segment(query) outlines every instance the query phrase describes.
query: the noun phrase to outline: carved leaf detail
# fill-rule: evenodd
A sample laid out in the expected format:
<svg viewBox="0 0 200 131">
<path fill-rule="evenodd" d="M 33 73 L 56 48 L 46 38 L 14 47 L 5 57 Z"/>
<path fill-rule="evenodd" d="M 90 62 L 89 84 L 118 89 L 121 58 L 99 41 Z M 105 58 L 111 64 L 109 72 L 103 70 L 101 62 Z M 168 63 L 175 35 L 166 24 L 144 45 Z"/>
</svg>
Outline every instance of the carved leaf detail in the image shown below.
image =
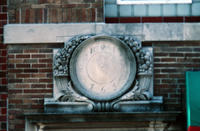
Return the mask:
<svg viewBox="0 0 200 131">
<path fill-rule="evenodd" d="M 85 40 L 93 36 L 94 36 L 94 34 L 91 34 L 87 35 L 82 35 L 74 37 L 67 42 L 65 42 L 65 47 L 61 49 L 60 48 L 58 52 L 55 56 L 54 59 L 54 63 L 53 67 L 54 71 L 54 76 L 69 76 L 69 62 L 72 54 L 76 47 L 80 44 Z"/>
</svg>

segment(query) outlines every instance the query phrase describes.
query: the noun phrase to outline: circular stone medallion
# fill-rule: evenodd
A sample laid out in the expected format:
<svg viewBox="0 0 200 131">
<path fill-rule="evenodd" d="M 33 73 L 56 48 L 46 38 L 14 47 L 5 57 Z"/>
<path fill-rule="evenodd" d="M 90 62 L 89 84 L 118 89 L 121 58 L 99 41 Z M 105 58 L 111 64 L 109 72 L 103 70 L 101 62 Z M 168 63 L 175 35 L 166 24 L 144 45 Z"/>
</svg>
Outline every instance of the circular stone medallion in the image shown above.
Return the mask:
<svg viewBox="0 0 200 131">
<path fill-rule="evenodd" d="M 129 89 L 133 82 L 135 77 L 136 71 L 136 62 L 135 57 L 131 50 L 128 46 L 118 39 L 112 37 L 106 36 L 97 36 L 88 39 L 81 43 L 75 50 L 72 55 L 70 62 L 70 75 L 75 88 L 78 92 L 87 97 L 93 100 L 102 101 L 106 101 L 114 99 L 122 95 Z"/>
</svg>

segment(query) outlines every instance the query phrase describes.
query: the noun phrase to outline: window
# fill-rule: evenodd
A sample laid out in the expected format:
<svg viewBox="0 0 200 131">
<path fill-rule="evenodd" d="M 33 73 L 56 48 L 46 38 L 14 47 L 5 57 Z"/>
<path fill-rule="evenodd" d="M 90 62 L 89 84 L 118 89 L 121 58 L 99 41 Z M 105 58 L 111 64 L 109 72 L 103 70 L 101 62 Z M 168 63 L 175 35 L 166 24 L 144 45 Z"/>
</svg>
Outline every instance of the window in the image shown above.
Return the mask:
<svg viewBox="0 0 200 131">
<path fill-rule="evenodd" d="M 167 4 L 182 3 L 192 3 L 192 0 L 117 0 L 117 4 Z"/>
</svg>

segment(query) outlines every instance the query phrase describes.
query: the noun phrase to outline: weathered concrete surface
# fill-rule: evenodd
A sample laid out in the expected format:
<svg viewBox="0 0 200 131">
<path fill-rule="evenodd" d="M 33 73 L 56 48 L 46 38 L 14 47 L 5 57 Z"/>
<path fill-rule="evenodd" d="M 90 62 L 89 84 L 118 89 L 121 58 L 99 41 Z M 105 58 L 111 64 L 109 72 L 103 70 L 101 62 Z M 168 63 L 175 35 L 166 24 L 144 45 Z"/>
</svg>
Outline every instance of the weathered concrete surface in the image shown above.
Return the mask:
<svg viewBox="0 0 200 131">
<path fill-rule="evenodd" d="M 200 36 L 199 38 L 200 34 L 200 23 L 193 24 L 187 23 L 185 24 L 184 25 L 184 37 L 183 35 L 184 40 L 200 40 Z"/>
<path fill-rule="evenodd" d="M 133 35 L 137 37 L 143 41 L 181 41 L 185 40 L 187 41 L 191 41 L 195 40 L 196 41 L 200 40 L 199 33 L 200 35 L 200 23 L 147 23 L 125 24 L 116 24 L 94 23 L 87 23 L 79 24 L 72 23 L 74 24 L 11 24 L 4 26 L 4 44 L 31 43 L 52 43 L 63 42 L 75 35 L 84 34 L 96 33 L 97 34 L 108 34 L 106 35 L 114 34 L 118 34 Z"/>
<path fill-rule="evenodd" d="M 89 24 L 12 24 L 6 25 L 4 28 L 4 43 L 49 43 L 62 42 L 68 39 L 67 37 L 69 37 L 80 34 L 84 34 L 95 33 L 95 24 L 91 24 L 87 23 Z"/>
<path fill-rule="evenodd" d="M 143 28 L 143 32 L 144 38 L 143 40 L 152 41 L 172 41 L 170 40 L 174 41 L 174 40 L 176 41 L 183 40 L 184 28 L 183 29 L 184 25 L 185 24 L 180 23 L 176 24 L 165 23 L 163 24 L 153 23 L 147 24 L 149 23 L 145 24 L 144 24 Z"/>
</svg>

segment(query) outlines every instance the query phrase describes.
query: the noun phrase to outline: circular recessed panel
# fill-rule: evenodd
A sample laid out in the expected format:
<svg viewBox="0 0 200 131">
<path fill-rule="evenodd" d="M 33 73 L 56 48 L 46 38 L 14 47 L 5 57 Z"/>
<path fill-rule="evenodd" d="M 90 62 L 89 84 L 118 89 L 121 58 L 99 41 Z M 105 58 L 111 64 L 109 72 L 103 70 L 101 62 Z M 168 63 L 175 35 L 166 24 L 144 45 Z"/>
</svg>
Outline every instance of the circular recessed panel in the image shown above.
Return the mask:
<svg viewBox="0 0 200 131">
<path fill-rule="evenodd" d="M 119 40 L 118 39 L 106 36 L 96 36 L 86 40 L 77 47 L 73 53 L 71 58 L 70 65 L 70 75 L 73 83 L 75 87 L 74 88 L 82 94 L 91 99 L 100 101 L 104 101 L 113 99 L 120 96 L 128 90 L 132 84 L 134 80 L 136 72 L 136 61 L 134 56 L 132 52 L 129 47 Z"/>
</svg>

